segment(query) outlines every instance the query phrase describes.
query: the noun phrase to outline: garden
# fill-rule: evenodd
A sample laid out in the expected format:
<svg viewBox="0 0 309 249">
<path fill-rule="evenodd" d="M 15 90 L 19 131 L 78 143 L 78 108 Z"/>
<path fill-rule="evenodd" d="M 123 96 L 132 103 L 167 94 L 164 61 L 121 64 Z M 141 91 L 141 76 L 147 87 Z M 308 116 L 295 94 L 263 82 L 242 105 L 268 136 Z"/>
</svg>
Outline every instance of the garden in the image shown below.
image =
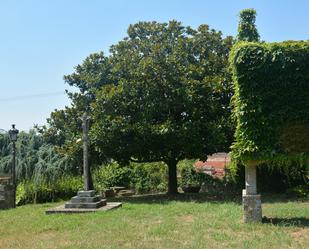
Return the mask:
<svg viewBox="0 0 309 249">
<path fill-rule="evenodd" d="M 290 41 L 278 43 L 266 43 L 261 40 L 255 24 L 256 12 L 252 8 L 241 11 L 237 37 L 223 37 L 221 32 L 202 24 L 198 28 L 186 27 L 176 20 L 168 23 L 140 22 L 129 26 L 126 37 L 111 47 L 108 56 L 101 52 L 90 54 L 71 74 L 64 76 L 65 83 L 76 88 L 77 92 L 66 92 L 72 104 L 64 109 L 53 111 L 44 126 L 35 126 L 28 132 L 19 132 L 15 141 L 9 133 L 0 133 L 0 173 L 10 177 L 16 166 L 16 177 L 12 185 L 16 187 L 14 203 L 15 208 L 0 211 L 0 248 L 255 248 L 309 248 L 309 176 L 309 74 L 309 41 Z M 45 211 L 63 204 L 82 190 L 87 193 L 90 189 L 109 202 L 121 202 L 123 207 L 106 212 L 95 212 L 83 214 L 58 214 L 46 215 Z M 206 161 L 210 155 L 221 151 L 230 152 L 231 161 L 225 169 L 223 178 L 216 178 L 197 170 L 194 165 L 198 161 Z M 114 192 L 117 188 L 126 190 L 130 195 L 118 195 Z M 87 127 L 80 119 L 86 112 L 89 117 Z"/>
</svg>

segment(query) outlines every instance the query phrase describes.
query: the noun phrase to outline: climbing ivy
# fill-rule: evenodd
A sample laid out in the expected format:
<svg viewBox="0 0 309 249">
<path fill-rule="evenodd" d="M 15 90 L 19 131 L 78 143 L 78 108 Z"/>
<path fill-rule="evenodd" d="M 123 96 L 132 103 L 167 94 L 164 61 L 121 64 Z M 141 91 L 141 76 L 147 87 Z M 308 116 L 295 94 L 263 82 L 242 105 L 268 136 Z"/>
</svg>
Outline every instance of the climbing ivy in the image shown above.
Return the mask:
<svg viewBox="0 0 309 249">
<path fill-rule="evenodd" d="M 253 160 L 262 162 L 264 161 L 290 164 L 295 161 L 303 165 L 309 165 L 309 41 L 289 41 L 280 43 L 271 43 L 239 42 L 233 48 L 230 55 L 230 64 L 232 69 L 235 94 L 233 101 L 234 109 L 234 114 L 237 120 L 236 137 L 235 141 L 232 147 L 233 151 L 233 157 L 242 161 Z"/>
</svg>

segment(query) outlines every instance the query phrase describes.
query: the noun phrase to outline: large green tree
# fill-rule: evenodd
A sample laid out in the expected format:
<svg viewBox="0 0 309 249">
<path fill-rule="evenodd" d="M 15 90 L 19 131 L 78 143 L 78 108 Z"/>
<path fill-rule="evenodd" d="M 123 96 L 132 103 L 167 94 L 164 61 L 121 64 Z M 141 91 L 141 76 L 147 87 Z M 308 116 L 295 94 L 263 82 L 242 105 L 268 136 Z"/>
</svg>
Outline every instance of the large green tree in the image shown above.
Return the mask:
<svg viewBox="0 0 309 249">
<path fill-rule="evenodd" d="M 94 124 L 92 128 L 92 135 L 95 144 L 102 153 L 124 163 L 131 161 L 142 162 L 164 161 L 168 167 L 168 192 L 172 194 L 177 193 L 177 185 L 176 166 L 179 161 L 186 158 L 197 158 L 206 159 L 206 155 L 226 148 L 228 143 L 224 138 L 229 110 L 228 104 L 231 93 L 230 88 L 230 77 L 227 70 L 227 60 L 232 41 L 231 36 L 223 39 L 221 33 L 211 29 L 206 25 L 202 25 L 195 30 L 189 27 L 184 27 L 178 22 L 172 21 L 168 23 L 142 22 L 129 26 L 127 37 L 111 48 L 110 62 L 111 64 L 110 79 L 115 80 L 96 92 L 96 100 L 93 105 L 94 119 Z"/>
<path fill-rule="evenodd" d="M 81 162 L 79 158 L 81 154 L 81 145 L 75 142 L 81 137 L 81 123 L 79 118 L 85 110 L 92 114 L 91 135 L 91 147 L 90 151 L 93 164 L 98 164 L 107 158 L 112 158 L 125 164 L 131 161 L 145 162 L 164 161 L 169 167 L 169 193 L 177 192 L 176 166 L 178 161 L 187 158 L 201 158 L 205 159 L 207 154 L 220 150 L 229 148 L 233 135 L 233 125 L 231 125 L 229 103 L 232 93 L 230 75 L 228 71 L 227 62 L 228 55 L 233 42 L 232 37 L 222 38 L 222 33 L 211 29 L 206 25 L 202 25 L 195 29 L 184 27 L 178 22 L 172 21 L 168 23 L 142 22 L 129 26 L 128 31 L 128 36 L 110 49 L 110 54 L 106 57 L 102 52 L 92 54 L 85 59 L 82 64 L 78 65 L 73 73 L 64 77 L 67 84 L 79 88 L 78 92 L 68 93 L 73 105 L 62 110 L 55 110 L 48 120 L 49 126 L 44 129 L 45 138 L 50 142 L 58 145 L 63 151 Z"/>
</svg>

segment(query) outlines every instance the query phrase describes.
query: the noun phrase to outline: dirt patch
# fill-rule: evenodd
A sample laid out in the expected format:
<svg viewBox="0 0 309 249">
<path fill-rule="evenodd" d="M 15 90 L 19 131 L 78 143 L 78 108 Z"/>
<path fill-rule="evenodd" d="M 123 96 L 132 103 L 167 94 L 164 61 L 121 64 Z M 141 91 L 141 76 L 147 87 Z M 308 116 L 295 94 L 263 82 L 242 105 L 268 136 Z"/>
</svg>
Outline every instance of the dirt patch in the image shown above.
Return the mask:
<svg viewBox="0 0 309 249">
<path fill-rule="evenodd" d="M 194 219 L 193 215 L 184 215 L 177 218 L 179 219 L 177 220 L 188 223 L 192 223 L 194 220 Z"/>
<path fill-rule="evenodd" d="M 296 231 L 291 232 L 291 236 L 296 242 L 305 243 L 303 242 L 308 242 L 309 240 L 309 228 L 302 228 L 304 229 L 300 229 Z"/>
<path fill-rule="evenodd" d="M 152 223 L 155 224 L 161 224 L 163 221 L 159 219 L 160 220 L 156 220 Z"/>
</svg>

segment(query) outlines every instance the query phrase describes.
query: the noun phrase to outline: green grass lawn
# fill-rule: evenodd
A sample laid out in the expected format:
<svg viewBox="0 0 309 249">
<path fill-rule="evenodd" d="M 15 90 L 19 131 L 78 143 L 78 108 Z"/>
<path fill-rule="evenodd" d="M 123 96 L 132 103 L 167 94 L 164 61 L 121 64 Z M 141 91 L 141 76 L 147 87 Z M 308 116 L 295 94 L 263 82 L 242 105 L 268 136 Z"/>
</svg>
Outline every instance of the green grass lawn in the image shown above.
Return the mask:
<svg viewBox="0 0 309 249">
<path fill-rule="evenodd" d="M 263 216 L 268 217 L 263 224 L 242 224 L 242 208 L 239 200 L 227 199 L 223 200 L 219 198 L 198 194 L 200 195 L 180 195 L 174 198 L 170 198 L 164 195 L 124 198 L 123 207 L 112 211 L 87 214 L 75 214 L 67 215 L 59 214 L 45 215 L 45 210 L 61 203 L 52 203 L 36 205 L 26 205 L 13 210 L 0 210 L 0 249 L 19 248 L 83 248 L 171 248 L 281 248 L 309 248 L 309 202 L 303 201 L 289 201 L 281 198 L 263 197 Z"/>
</svg>

